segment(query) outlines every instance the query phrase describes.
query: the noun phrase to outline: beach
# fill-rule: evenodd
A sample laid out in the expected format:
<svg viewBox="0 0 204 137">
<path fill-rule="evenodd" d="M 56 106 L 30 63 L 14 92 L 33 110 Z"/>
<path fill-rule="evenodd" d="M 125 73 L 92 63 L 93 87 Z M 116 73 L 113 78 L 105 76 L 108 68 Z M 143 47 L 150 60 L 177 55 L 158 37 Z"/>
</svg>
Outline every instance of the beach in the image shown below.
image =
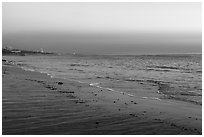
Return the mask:
<svg viewBox="0 0 204 137">
<path fill-rule="evenodd" d="M 2 135 L 9 135 L 202 135 L 202 38 L 202 2 L 112 2 L 59 2 L 2 2 Z"/>
<path fill-rule="evenodd" d="M 122 135 L 152 135 L 156 134 L 161 135 L 169 135 L 176 134 L 191 135 L 202 134 L 202 106 L 194 103 L 171 99 L 166 98 L 162 99 L 163 95 L 157 94 L 158 86 L 142 83 L 134 83 L 134 85 L 127 83 L 122 89 L 114 90 L 111 88 L 105 88 L 101 87 L 96 83 L 89 84 L 66 79 L 52 78 L 47 74 L 34 71 L 27 71 L 14 64 L 6 62 L 3 62 L 2 75 L 2 127 L 3 135 L 19 135 L 23 134 L 30 135 L 64 135 L 62 134 L 71 135 Z M 134 90 L 134 93 L 124 92 L 126 86 Z M 114 87 L 114 84 L 122 85 L 125 84 L 119 81 L 116 83 L 110 83 L 109 87 Z"/>
</svg>

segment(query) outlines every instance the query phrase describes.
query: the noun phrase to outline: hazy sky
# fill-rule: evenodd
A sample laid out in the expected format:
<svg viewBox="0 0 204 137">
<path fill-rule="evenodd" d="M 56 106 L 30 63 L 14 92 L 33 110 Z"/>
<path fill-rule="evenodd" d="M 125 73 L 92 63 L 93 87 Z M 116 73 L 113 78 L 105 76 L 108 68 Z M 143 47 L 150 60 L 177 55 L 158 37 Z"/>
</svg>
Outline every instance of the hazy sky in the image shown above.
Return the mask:
<svg viewBox="0 0 204 137">
<path fill-rule="evenodd" d="M 3 22 L 3 46 L 7 45 L 16 48 L 36 50 L 42 48 L 47 51 L 52 51 L 56 52 L 69 53 L 74 52 L 88 54 L 123 54 L 168 53 L 201 53 L 202 45 L 202 7 L 201 3 L 191 3 L 187 2 L 185 3 L 3 3 L 3 14 L 2 18 Z"/>
</svg>

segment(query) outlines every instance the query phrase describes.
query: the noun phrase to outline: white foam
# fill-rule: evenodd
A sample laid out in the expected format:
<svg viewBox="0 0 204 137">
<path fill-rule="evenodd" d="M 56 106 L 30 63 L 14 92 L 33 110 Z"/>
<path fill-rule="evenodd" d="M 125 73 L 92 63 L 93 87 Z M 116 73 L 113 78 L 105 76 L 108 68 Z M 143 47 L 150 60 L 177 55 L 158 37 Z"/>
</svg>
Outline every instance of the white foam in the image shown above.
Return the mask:
<svg viewBox="0 0 204 137">
<path fill-rule="evenodd" d="M 133 97 L 135 95 L 129 94 L 127 94 L 128 96 Z"/>
<path fill-rule="evenodd" d="M 110 88 L 105 88 L 110 91 L 116 91 Z"/>
<path fill-rule="evenodd" d="M 88 85 L 93 86 L 94 86 L 101 89 L 105 89 L 109 91 L 116 92 L 124 95 L 125 94 L 131 97 L 135 96 L 134 95 L 123 92 L 117 91 L 111 88 L 107 88 L 99 86 L 100 83 L 98 83 L 94 82 L 96 83 L 91 83 Z M 76 81 L 80 83 L 84 83 L 86 82 Z"/>
<path fill-rule="evenodd" d="M 162 100 L 156 97 L 151 97 L 151 99 L 153 99 L 157 100 L 162 101 Z"/>
<path fill-rule="evenodd" d="M 30 68 L 22 67 L 21 67 L 23 70 L 28 71 L 34 72 L 35 70 Z"/>
<path fill-rule="evenodd" d="M 101 83 L 92 83 L 88 85 L 92 86 L 96 86 L 100 84 Z"/>
<path fill-rule="evenodd" d="M 162 100 L 156 97 L 141 97 L 144 99 L 149 99 L 147 98 L 152 99 L 162 101 Z"/>
<path fill-rule="evenodd" d="M 110 91 L 116 92 L 124 95 L 125 94 L 131 97 L 135 96 L 134 95 L 123 92 L 117 91 L 113 89 L 109 88 L 104 88 Z"/>
<path fill-rule="evenodd" d="M 98 88 L 102 88 L 104 87 L 99 86 L 95 86 Z"/>
</svg>

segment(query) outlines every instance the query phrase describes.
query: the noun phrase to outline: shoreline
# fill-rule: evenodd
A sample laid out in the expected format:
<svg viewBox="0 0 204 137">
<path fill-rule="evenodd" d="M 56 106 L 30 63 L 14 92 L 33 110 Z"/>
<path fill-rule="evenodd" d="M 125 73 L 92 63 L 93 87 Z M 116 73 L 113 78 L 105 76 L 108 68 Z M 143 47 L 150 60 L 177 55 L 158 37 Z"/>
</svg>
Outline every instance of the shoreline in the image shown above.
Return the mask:
<svg viewBox="0 0 204 137">
<path fill-rule="evenodd" d="M 101 134 L 105 135 L 116 134 L 144 134 L 142 135 L 151 134 L 202 134 L 202 106 L 180 101 L 172 100 L 161 100 L 140 98 L 139 93 L 135 97 L 117 92 L 112 92 L 107 89 L 102 89 L 82 83 L 79 83 L 63 79 L 51 78 L 47 74 L 43 74 L 38 72 L 31 72 L 23 70 L 11 64 L 7 64 L 11 67 L 3 65 L 3 70 L 4 72 L 2 80 L 3 81 L 2 106 L 3 134 L 83 134 Z M 138 85 L 135 86 L 141 89 Z M 16 121 L 19 123 L 15 125 Z"/>
</svg>

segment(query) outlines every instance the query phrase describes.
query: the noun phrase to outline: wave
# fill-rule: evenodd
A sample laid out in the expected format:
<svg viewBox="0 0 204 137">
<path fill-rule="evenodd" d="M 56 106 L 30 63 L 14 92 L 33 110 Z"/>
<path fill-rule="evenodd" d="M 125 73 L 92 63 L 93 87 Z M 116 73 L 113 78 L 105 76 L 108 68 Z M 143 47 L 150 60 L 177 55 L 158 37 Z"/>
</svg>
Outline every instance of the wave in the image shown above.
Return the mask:
<svg viewBox="0 0 204 137">
<path fill-rule="evenodd" d="M 95 86 L 101 84 L 99 83 L 91 83 L 88 85 L 93 86 Z"/>
<path fill-rule="evenodd" d="M 21 67 L 23 70 L 28 71 L 34 72 L 35 70 L 31 68 L 23 67 Z"/>
<path fill-rule="evenodd" d="M 111 88 L 103 87 L 99 86 L 100 83 L 92 83 L 88 85 L 92 86 L 96 86 L 94 87 L 105 89 L 109 91 L 116 92 L 121 94 L 131 96 L 129 97 L 134 97 L 134 95 L 130 94 L 125 92 L 117 91 Z"/>
<path fill-rule="evenodd" d="M 197 99 L 202 98 L 202 93 L 200 93 L 195 90 L 191 91 L 193 90 L 188 89 L 188 92 L 187 90 L 183 90 L 176 88 L 172 82 L 167 82 L 159 80 L 145 79 L 138 79 L 128 78 L 130 79 L 125 79 L 125 81 L 130 82 L 137 82 L 139 83 L 144 82 L 156 84 L 157 87 L 158 85 L 158 89 L 157 93 L 163 95 L 163 97 L 161 98 L 173 99 L 181 101 L 189 102 L 194 103 L 200 105 L 202 105 L 202 100 L 199 101 L 194 99 Z M 161 99 L 153 97 L 142 97 L 145 99 L 150 98 L 148 99 L 152 99 L 161 100 Z"/>
<path fill-rule="evenodd" d="M 162 101 L 160 98 L 154 97 L 141 97 L 144 99 L 152 99 Z"/>
</svg>

